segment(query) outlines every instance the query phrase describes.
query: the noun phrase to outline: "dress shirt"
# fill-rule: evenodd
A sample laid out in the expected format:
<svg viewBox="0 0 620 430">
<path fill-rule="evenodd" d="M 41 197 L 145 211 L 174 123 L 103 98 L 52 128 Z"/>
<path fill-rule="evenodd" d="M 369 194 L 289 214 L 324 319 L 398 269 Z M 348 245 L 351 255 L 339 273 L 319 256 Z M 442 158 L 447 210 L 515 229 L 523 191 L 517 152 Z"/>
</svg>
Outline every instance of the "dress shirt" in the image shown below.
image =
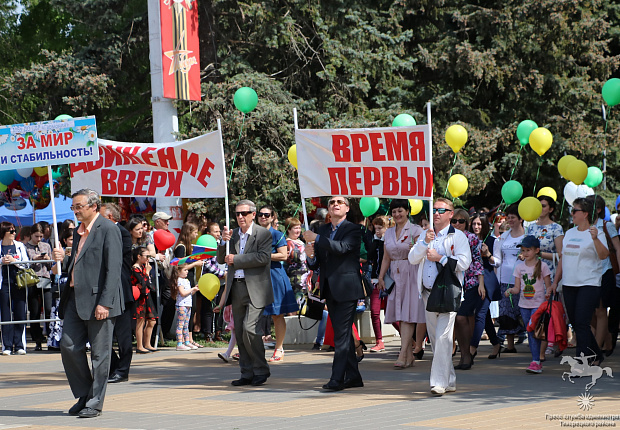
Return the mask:
<svg viewBox="0 0 620 430">
<path fill-rule="evenodd" d="M 428 259 L 424 259 L 423 274 L 423 286 L 427 289 L 431 289 L 438 274 L 436 262 L 429 261 Z M 447 252 L 445 251 L 443 243 L 447 236 L 450 225 L 436 233 L 435 239 L 429 244 L 429 248 L 431 247 L 436 250 L 439 254 L 443 255 L 442 259 L 439 263 L 444 264 L 447 259 Z"/>
<path fill-rule="evenodd" d="M 252 233 L 254 223 L 252 222 L 246 233 L 243 233 L 239 227 L 239 234 L 240 238 L 239 243 L 239 254 L 243 254 L 248 239 Z M 233 277 L 237 279 L 241 278 L 245 278 L 243 269 L 236 269 Z"/>
</svg>

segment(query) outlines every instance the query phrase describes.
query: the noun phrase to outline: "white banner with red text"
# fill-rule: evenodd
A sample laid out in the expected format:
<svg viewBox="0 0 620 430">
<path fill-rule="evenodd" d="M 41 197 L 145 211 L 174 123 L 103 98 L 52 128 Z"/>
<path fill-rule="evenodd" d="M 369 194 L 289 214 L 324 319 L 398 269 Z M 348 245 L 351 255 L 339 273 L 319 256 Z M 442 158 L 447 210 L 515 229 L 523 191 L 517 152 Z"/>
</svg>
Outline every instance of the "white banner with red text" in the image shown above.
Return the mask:
<svg viewBox="0 0 620 430">
<path fill-rule="evenodd" d="M 188 140 L 165 143 L 126 143 L 99 139 L 99 150 L 100 156 L 99 161 L 71 164 L 72 192 L 89 187 L 104 196 L 126 197 L 131 196 L 158 197 L 219 198 L 226 196 L 226 178 L 222 154 L 220 130 Z"/>
<path fill-rule="evenodd" d="M 427 125 L 418 126 L 352 129 L 296 129 L 297 157 L 301 197 L 331 196 L 403 198 L 431 199 L 433 186 L 431 140 L 431 127 Z"/>
</svg>

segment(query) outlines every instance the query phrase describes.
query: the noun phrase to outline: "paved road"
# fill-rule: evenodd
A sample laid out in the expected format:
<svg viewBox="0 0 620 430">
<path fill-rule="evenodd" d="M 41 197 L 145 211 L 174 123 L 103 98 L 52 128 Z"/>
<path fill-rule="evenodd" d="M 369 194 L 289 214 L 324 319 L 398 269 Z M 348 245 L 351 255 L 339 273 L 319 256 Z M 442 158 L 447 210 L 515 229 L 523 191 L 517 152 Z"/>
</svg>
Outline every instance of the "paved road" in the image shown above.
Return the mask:
<svg viewBox="0 0 620 430">
<path fill-rule="evenodd" d="M 310 352 L 306 346 L 288 349 L 284 361 L 271 366 L 272 376 L 263 387 L 242 388 L 232 387 L 229 382 L 240 375 L 236 363 L 226 364 L 217 358 L 218 348 L 179 353 L 170 349 L 147 355 L 134 356 L 129 383 L 109 384 L 103 415 L 95 419 L 78 419 L 65 413 L 74 402 L 64 375 L 59 354 L 43 352 L 18 356 L 0 357 L 0 428 L 57 429 L 93 428 L 104 429 L 296 429 L 328 428 L 333 429 L 386 428 L 427 429 L 497 429 L 512 428 L 539 429 L 559 428 L 564 424 L 603 424 L 620 426 L 620 351 L 608 358 L 602 366 L 611 368 L 617 378 L 603 376 L 590 391 L 595 405 L 587 412 L 578 408 L 578 399 L 589 379 L 575 379 L 575 385 L 561 379 L 562 372 L 570 370 L 567 365 L 560 365 L 559 359 L 548 359 L 542 375 L 525 374 L 530 357 L 527 345 L 518 345 L 519 353 L 502 355 L 499 360 L 487 360 L 491 345 L 482 345 L 476 363 L 470 371 L 457 371 L 457 392 L 438 397 L 431 397 L 428 381 L 432 353 L 428 352 L 413 368 L 398 371 L 392 368 L 400 345 L 396 341 L 388 344 L 386 353 L 368 354 L 360 366 L 366 387 L 325 394 L 320 388 L 329 378 L 332 353 Z M 588 420 L 577 417 L 579 413 L 602 415 L 619 414 L 614 420 Z M 565 355 L 574 354 L 574 349 L 568 349 Z"/>
</svg>

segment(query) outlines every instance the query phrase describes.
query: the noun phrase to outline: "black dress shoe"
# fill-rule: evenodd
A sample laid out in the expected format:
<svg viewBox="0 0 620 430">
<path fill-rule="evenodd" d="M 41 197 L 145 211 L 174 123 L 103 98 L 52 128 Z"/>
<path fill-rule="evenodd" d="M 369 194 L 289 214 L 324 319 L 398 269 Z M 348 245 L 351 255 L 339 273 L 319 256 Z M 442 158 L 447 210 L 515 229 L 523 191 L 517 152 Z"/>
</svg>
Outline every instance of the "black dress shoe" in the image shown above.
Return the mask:
<svg viewBox="0 0 620 430">
<path fill-rule="evenodd" d="M 321 349 L 321 345 L 319 343 L 315 343 L 312 348 L 312 350 L 320 351 Z"/>
<path fill-rule="evenodd" d="M 117 383 L 124 382 L 128 381 L 128 377 L 123 377 L 120 375 L 115 373 L 109 377 L 108 382 L 109 383 Z"/>
<path fill-rule="evenodd" d="M 329 346 L 327 350 L 327 352 L 334 352 L 335 350 L 336 349 L 332 346 Z"/>
<path fill-rule="evenodd" d="M 360 377 L 359 379 L 351 379 L 345 380 L 343 385 L 345 389 L 352 388 L 359 388 L 364 387 L 364 385 L 363 381 Z"/>
<path fill-rule="evenodd" d="M 83 408 L 84 409 L 87 402 L 87 397 L 80 397 L 76 403 L 70 408 L 68 412 L 70 415 L 77 416 L 80 412 Z"/>
<path fill-rule="evenodd" d="M 324 390 L 333 391 L 340 391 L 344 389 L 345 388 L 345 384 L 340 384 L 332 380 L 331 379 L 328 383 L 323 385 L 322 387 Z"/>
<path fill-rule="evenodd" d="M 243 377 L 237 380 L 233 380 L 231 383 L 232 386 L 240 386 L 251 385 L 253 380 L 254 379 L 244 378 Z"/>
<path fill-rule="evenodd" d="M 512 347 L 514 348 L 504 348 L 502 351 L 502 353 L 517 353 L 517 352 L 516 348 Z"/>
<path fill-rule="evenodd" d="M 101 411 L 88 407 L 86 407 L 81 410 L 78 415 L 79 418 L 92 418 L 97 417 L 101 415 Z"/>
<path fill-rule="evenodd" d="M 36 343 L 34 350 L 35 351 L 42 351 L 42 348 L 41 343 Z"/>
<path fill-rule="evenodd" d="M 259 386 L 264 384 L 267 380 L 269 378 L 270 374 L 265 374 L 267 375 L 260 375 L 254 376 L 251 382 L 251 385 L 255 386 Z"/>
</svg>

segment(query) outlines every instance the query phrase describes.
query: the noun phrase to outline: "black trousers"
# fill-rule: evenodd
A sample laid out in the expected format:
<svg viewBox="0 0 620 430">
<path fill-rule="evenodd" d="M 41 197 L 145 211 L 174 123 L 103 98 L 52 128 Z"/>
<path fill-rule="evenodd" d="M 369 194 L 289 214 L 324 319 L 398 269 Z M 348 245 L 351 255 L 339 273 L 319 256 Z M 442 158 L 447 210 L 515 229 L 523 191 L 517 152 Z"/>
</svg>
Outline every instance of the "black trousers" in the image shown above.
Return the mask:
<svg viewBox="0 0 620 430">
<path fill-rule="evenodd" d="M 118 354 L 112 346 L 111 353 L 111 358 L 109 375 L 113 375 L 115 373 L 122 377 L 128 377 L 133 352 L 132 349 L 132 319 L 134 311 L 134 302 L 126 303 L 126 308 L 124 312 L 116 318 L 116 322 L 114 328 L 114 337 L 116 338 L 118 347 Z"/>
<path fill-rule="evenodd" d="M 361 379 L 361 375 L 358 369 L 358 364 L 355 351 L 355 343 L 352 332 L 352 327 L 356 311 L 357 304 L 357 300 L 351 301 L 338 302 L 334 300 L 329 292 L 328 288 L 324 288 L 329 315 L 331 320 L 334 333 L 334 355 L 330 380 L 342 385 L 345 380 L 356 380 Z"/>
<path fill-rule="evenodd" d="M 595 310 L 599 306 L 600 300 L 600 287 L 596 286 L 585 286 L 575 287 L 563 285 L 563 291 L 564 299 L 567 315 L 571 323 L 576 336 L 576 355 L 578 356 L 582 353 L 587 356 L 595 354 L 599 357 L 602 356 L 602 352 L 594 336 L 590 327 L 590 323 Z"/>
<path fill-rule="evenodd" d="M 52 300 L 52 288 L 44 289 L 39 289 L 36 285 L 28 288 L 28 308 L 30 315 L 30 320 L 34 320 L 41 319 L 41 310 L 44 310 L 45 319 L 49 319 L 51 314 Z M 32 340 L 38 343 L 44 342 L 43 330 L 40 322 L 30 322 L 30 332 Z M 44 323 L 45 327 L 48 327 L 49 323 Z M 49 333 L 49 329 L 45 331 Z"/>
</svg>

